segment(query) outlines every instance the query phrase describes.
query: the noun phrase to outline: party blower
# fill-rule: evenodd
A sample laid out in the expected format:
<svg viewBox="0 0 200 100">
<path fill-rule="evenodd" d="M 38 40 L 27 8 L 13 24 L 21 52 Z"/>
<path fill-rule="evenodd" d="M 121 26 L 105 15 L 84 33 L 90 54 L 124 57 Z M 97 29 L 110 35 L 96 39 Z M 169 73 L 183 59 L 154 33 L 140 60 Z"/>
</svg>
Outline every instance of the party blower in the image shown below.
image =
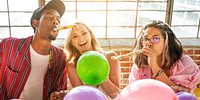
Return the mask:
<svg viewBox="0 0 200 100">
<path fill-rule="evenodd" d="M 71 28 L 78 28 L 78 25 L 64 25 L 66 26 L 62 26 L 55 28 L 54 27 L 54 31 L 63 30 Z"/>
<path fill-rule="evenodd" d="M 111 59 L 115 60 L 119 60 L 124 59 L 130 57 L 132 57 L 134 55 L 139 54 L 144 52 L 144 49 L 139 49 L 141 50 L 138 50 L 125 54 L 117 56 L 112 56 Z"/>
</svg>

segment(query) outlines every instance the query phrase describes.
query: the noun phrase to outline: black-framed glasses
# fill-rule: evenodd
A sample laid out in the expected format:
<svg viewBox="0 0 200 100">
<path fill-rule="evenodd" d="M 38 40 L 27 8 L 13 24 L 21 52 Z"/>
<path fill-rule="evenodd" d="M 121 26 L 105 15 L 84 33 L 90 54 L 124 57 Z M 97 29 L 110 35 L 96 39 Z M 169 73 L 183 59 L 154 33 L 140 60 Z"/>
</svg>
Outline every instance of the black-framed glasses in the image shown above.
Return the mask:
<svg viewBox="0 0 200 100">
<path fill-rule="evenodd" d="M 150 38 L 151 39 L 144 37 L 145 38 L 141 38 L 142 43 L 148 43 L 149 41 L 153 44 L 156 44 L 160 42 L 160 39 L 163 37 L 159 37 L 158 36 L 154 37 Z"/>
</svg>

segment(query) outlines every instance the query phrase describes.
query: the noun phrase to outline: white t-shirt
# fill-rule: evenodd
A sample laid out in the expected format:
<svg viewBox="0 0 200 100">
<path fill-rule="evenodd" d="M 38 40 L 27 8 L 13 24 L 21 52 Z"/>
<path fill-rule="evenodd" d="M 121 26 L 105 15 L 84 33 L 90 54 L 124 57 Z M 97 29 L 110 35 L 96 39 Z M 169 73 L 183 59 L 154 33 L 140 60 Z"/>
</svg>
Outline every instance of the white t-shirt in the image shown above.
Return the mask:
<svg viewBox="0 0 200 100">
<path fill-rule="evenodd" d="M 27 81 L 23 90 L 20 96 L 20 100 L 42 100 L 43 98 L 43 86 L 45 74 L 47 72 L 49 57 L 49 55 L 41 55 L 34 51 L 34 50 L 30 44 L 31 61 L 31 71 Z"/>
</svg>

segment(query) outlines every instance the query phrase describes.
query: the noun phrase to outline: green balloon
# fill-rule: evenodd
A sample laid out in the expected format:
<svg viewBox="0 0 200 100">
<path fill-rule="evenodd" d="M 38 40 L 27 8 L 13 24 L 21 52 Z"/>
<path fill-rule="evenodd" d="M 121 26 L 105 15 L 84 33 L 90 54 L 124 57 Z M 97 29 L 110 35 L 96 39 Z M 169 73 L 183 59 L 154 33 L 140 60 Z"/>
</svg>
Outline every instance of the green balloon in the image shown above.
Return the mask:
<svg viewBox="0 0 200 100">
<path fill-rule="evenodd" d="M 89 85 L 96 86 L 94 85 L 98 85 L 104 82 L 107 78 L 109 74 L 110 68 L 109 63 L 105 56 L 102 54 L 96 51 L 88 51 L 84 53 L 83 53 L 78 60 L 76 69 L 79 77 L 83 82 Z"/>
</svg>

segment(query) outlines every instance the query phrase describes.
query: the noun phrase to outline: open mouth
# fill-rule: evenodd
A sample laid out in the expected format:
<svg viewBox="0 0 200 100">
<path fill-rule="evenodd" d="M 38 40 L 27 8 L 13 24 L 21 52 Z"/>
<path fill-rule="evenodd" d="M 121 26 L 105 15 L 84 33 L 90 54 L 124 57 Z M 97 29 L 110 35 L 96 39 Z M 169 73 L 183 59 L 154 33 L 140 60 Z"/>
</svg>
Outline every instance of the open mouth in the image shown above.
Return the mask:
<svg viewBox="0 0 200 100">
<path fill-rule="evenodd" d="M 82 41 L 84 42 L 79 43 L 79 46 L 83 46 L 87 44 L 87 41 Z"/>
<path fill-rule="evenodd" d="M 57 26 L 53 27 L 53 30 L 57 32 L 59 31 L 58 27 L 60 26 L 56 25 Z"/>
<path fill-rule="evenodd" d="M 57 28 L 53 28 L 54 31 L 58 31 L 58 29 Z"/>
</svg>

